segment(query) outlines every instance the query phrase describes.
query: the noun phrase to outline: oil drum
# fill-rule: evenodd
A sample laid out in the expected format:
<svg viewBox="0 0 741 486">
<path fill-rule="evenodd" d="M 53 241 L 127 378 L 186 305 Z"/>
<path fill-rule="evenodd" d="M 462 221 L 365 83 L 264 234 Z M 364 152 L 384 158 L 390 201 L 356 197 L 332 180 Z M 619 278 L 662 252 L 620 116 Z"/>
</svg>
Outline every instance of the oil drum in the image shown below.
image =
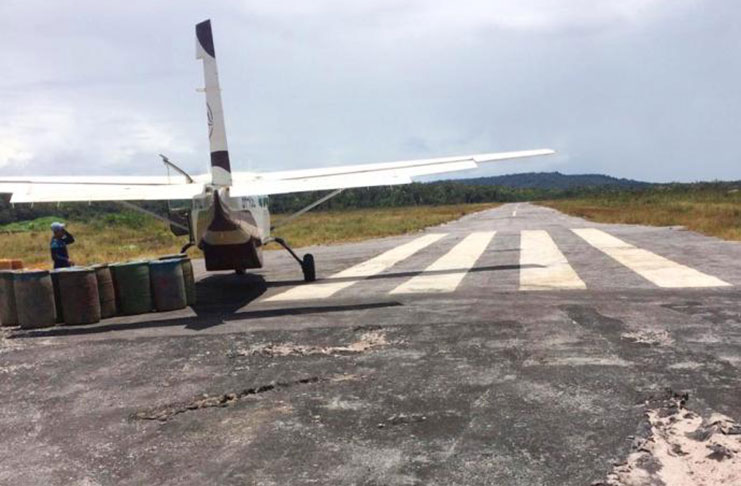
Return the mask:
<svg viewBox="0 0 741 486">
<path fill-rule="evenodd" d="M 48 327 L 55 325 L 56 314 L 52 282 L 49 271 L 43 270 L 30 270 L 14 273 L 14 291 L 19 325 L 25 329 Z"/>
<path fill-rule="evenodd" d="M 182 267 L 185 286 L 187 306 L 192 306 L 196 304 L 196 290 L 193 267 L 191 260 L 184 252 L 179 254 L 168 255 L 159 258 L 159 260 L 176 259 L 180 259 Z"/>
<path fill-rule="evenodd" d="M 119 263 L 111 264 L 109 267 L 111 271 L 116 295 L 116 304 L 121 314 L 130 315 L 151 312 L 153 307 L 150 286 L 149 266 L 147 261 L 134 261 L 136 262 Z"/>
<path fill-rule="evenodd" d="M 64 322 L 71 325 L 96 323 L 100 321 L 101 311 L 96 274 L 93 268 L 72 267 L 59 271 L 57 275 L 61 305 Z"/>
<path fill-rule="evenodd" d="M 103 319 L 115 316 L 117 311 L 116 306 L 116 300 L 114 286 L 110 268 L 105 264 L 100 264 L 91 266 L 95 272 L 96 276 L 101 312 L 101 318 Z"/>
<path fill-rule="evenodd" d="M 14 276 L 15 272 L 11 270 L 0 270 L 0 323 L 4 326 L 18 326 L 18 318 L 16 308 L 14 289 Z"/>
<path fill-rule="evenodd" d="M 182 259 L 155 260 L 149 263 L 150 276 L 155 306 L 157 311 L 166 311 L 184 308 L 187 304 L 185 285 L 183 274 Z"/>
</svg>

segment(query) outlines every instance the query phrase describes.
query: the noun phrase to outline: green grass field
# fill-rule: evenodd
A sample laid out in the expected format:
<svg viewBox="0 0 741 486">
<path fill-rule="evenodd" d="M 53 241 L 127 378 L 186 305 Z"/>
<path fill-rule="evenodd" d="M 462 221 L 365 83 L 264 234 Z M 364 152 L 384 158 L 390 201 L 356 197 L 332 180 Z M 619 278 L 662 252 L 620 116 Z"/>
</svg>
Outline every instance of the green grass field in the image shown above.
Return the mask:
<svg viewBox="0 0 741 486">
<path fill-rule="evenodd" d="M 658 226 L 667 226 L 680 225 L 697 232 L 730 240 L 741 241 L 741 191 L 735 189 L 729 190 L 707 189 L 685 189 L 660 188 L 652 190 L 634 193 L 617 193 L 591 197 L 540 202 L 538 204 L 548 206 L 568 214 L 597 222 L 608 223 L 638 224 Z"/>
<path fill-rule="evenodd" d="M 175 253 L 188 241 L 183 237 L 175 237 L 164 223 L 135 212 L 123 212 L 116 214 L 109 214 L 86 221 L 65 220 L 57 217 L 46 217 L 0 226 L 0 258 L 22 259 L 26 267 L 47 268 L 51 266 L 49 244 L 51 236 L 50 225 L 53 221 L 64 221 L 69 232 L 75 236 L 77 242 L 69 247 L 71 259 L 78 265 L 152 258 L 166 254 Z M 302 216 L 287 226 L 278 230 L 277 235 L 283 237 L 294 247 L 337 243 L 410 233 L 457 219 L 467 214 L 498 206 L 496 203 L 369 209 L 341 211 L 312 212 Z M 202 258 L 200 250 L 193 248 L 188 251 L 193 258 Z M 273 218 L 273 224 L 279 223 L 282 216 L 278 215 Z M 278 244 L 270 244 L 267 249 L 279 249 Z"/>
</svg>

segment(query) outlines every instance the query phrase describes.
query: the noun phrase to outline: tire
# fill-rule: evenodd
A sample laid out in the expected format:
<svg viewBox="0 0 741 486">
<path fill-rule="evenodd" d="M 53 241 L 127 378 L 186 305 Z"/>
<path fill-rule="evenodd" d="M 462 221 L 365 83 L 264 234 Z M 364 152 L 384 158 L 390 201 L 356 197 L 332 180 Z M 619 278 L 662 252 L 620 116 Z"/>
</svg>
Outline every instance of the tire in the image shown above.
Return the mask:
<svg viewBox="0 0 741 486">
<path fill-rule="evenodd" d="M 316 276 L 314 258 L 312 254 L 305 254 L 302 261 L 301 265 L 305 282 L 312 282 L 316 280 Z"/>
</svg>

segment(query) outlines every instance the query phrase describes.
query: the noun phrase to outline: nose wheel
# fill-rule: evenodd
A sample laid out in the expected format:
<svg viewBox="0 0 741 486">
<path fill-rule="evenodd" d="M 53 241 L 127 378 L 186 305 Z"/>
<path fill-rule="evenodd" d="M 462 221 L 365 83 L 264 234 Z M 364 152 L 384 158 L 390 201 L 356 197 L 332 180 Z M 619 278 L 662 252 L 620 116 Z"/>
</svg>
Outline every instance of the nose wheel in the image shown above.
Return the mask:
<svg viewBox="0 0 741 486">
<path fill-rule="evenodd" d="M 290 253 L 293 258 L 298 262 L 301 267 L 305 283 L 306 282 L 312 282 L 316 280 L 315 260 L 312 254 L 305 254 L 303 258 L 299 258 L 298 256 L 288 245 L 282 238 L 273 238 L 272 240 L 279 244 Z"/>
</svg>

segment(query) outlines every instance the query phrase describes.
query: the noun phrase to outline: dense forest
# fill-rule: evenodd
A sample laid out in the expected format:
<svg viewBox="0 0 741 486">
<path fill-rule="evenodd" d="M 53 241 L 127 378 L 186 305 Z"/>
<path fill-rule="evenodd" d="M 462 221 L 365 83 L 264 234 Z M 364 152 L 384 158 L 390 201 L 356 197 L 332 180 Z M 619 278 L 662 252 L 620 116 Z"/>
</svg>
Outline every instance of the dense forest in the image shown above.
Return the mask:
<svg viewBox="0 0 741 486">
<path fill-rule="evenodd" d="M 741 182 L 714 182 L 683 184 L 654 184 L 596 175 L 565 175 L 557 173 L 542 173 L 423 183 L 386 187 L 349 189 L 321 205 L 318 209 L 329 210 L 341 210 L 352 208 L 392 207 L 492 202 L 510 202 L 578 198 L 610 195 L 630 198 L 632 194 L 644 194 L 651 191 L 684 193 L 711 191 L 734 191 L 741 187 Z M 74 219 L 80 221 L 96 219 L 121 212 L 122 206 L 115 203 L 77 203 L 21 205 L 10 206 L 8 197 L 4 196 L 0 201 L 0 224 L 22 221 L 48 216 Z M 308 192 L 271 196 L 270 201 L 271 212 L 286 213 L 295 211 L 322 197 L 328 192 Z M 163 202 L 145 202 L 139 205 L 163 215 L 167 212 L 167 204 Z"/>
<path fill-rule="evenodd" d="M 474 185 L 492 185 L 513 188 L 520 188 L 560 190 L 609 186 L 613 188 L 644 188 L 652 185 L 651 183 L 599 174 L 590 174 L 568 175 L 557 172 L 536 172 L 487 177 L 471 178 L 460 180 L 462 183 Z"/>
</svg>

